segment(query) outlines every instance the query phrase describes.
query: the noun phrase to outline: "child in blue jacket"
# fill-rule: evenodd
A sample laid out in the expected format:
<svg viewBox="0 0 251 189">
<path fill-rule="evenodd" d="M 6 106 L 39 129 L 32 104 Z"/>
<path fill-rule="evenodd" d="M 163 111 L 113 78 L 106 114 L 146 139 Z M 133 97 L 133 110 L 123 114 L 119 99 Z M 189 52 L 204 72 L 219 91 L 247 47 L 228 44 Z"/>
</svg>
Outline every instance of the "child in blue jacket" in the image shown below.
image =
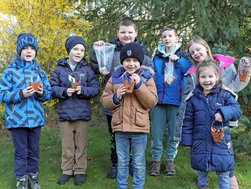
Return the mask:
<svg viewBox="0 0 251 189">
<path fill-rule="evenodd" d="M 191 164 L 192 168 L 199 171 L 197 179 L 197 184 L 199 189 L 208 189 L 208 173 L 211 171 L 217 171 L 219 189 L 230 189 L 230 181 L 229 172 L 233 170 L 235 165 L 234 160 L 234 153 L 230 133 L 229 122 L 238 120 L 242 113 L 241 109 L 236 100 L 236 95 L 234 94 L 228 89 L 224 87 L 220 79 L 220 68 L 214 61 L 211 60 L 207 61 L 203 61 L 197 65 L 196 76 L 198 79 L 198 84 L 196 87 L 186 98 L 187 104 L 185 112 L 185 117 L 183 121 L 181 144 L 187 146 L 191 146 Z"/>
<path fill-rule="evenodd" d="M 65 58 L 59 60 L 57 66 L 51 76 L 50 82 L 52 89 L 52 97 L 59 99 L 59 116 L 62 145 L 61 167 L 63 172 L 58 181 L 58 185 L 63 185 L 67 182 L 73 174 L 75 178 L 75 185 L 83 185 L 86 181 L 87 155 L 87 149 L 88 125 L 91 118 L 91 108 L 90 99 L 98 94 L 100 89 L 99 83 L 94 73 L 90 67 L 89 69 L 88 63 L 84 57 L 86 49 L 86 44 L 83 38 L 79 36 L 70 36 L 66 41 L 65 46 L 69 57 Z"/>
<path fill-rule="evenodd" d="M 151 112 L 152 116 L 152 143 L 151 150 L 153 159 L 152 166 L 150 172 L 150 176 L 156 176 L 160 174 L 160 170 L 161 161 L 163 150 L 163 144 L 164 134 L 167 126 L 168 130 L 167 148 L 165 156 L 166 164 L 166 168 L 165 170 L 167 175 L 175 175 L 175 167 L 173 162 L 176 156 L 179 142 L 174 140 L 175 128 L 175 117 L 178 112 L 182 97 L 184 85 L 184 73 L 190 68 L 191 64 L 188 58 L 189 54 L 183 51 L 179 42 L 179 38 L 175 28 L 170 26 L 168 26 L 163 29 L 162 36 L 162 43 L 158 47 L 158 51 L 153 60 L 153 64 L 155 73 L 154 79 L 156 84 L 158 95 L 158 103 Z"/>
<path fill-rule="evenodd" d="M 39 147 L 41 127 L 45 125 L 45 115 L 42 103 L 51 99 L 51 88 L 45 71 L 40 67 L 38 62 L 35 60 L 39 47 L 36 38 L 30 33 L 23 33 L 18 36 L 16 48 L 18 54 L 10 65 L 3 71 L 0 83 L 0 101 L 4 103 L 5 111 L 5 119 L 7 128 L 11 133 L 15 150 L 14 161 L 15 175 L 18 181 L 17 184 L 17 189 L 28 189 L 28 185 L 33 189 L 40 189 L 41 186 L 38 180 L 39 166 Z M 35 88 L 29 84 L 31 83 L 38 82 L 38 88 Z"/>
</svg>

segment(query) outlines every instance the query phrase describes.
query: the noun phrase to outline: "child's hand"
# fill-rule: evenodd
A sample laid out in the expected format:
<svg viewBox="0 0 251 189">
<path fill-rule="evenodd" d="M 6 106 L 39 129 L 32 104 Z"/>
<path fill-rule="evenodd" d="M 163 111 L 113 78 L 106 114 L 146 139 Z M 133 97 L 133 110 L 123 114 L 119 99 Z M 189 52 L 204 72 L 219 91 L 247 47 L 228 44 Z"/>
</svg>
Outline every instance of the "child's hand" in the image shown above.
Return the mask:
<svg viewBox="0 0 251 189">
<path fill-rule="evenodd" d="M 78 95 L 81 94 L 81 86 L 77 86 L 76 91 Z"/>
<path fill-rule="evenodd" d="M 134 79 L 137 85 L 140 81 L 140 76 L 138 74 L 134 73 L 135 74 L 132 74 L 131 78 L 133 81 Z"/>
<path fill-rule="evenodd" d="M 123 85 L 121 85 L 118 89 L 116 94 L 118 99 L 121 100 L 123 96 L 126 92 L 126 87 Z"/>
<path fill-rule="evenodd" d="M 170 55 L 169 58 L 170 61 L 173 62 L 177 61 L 179 58 L 177 55 L 173 54 L 174 55 Z"/>
<path fill-rule="evenodd" d="M 72 94 L 77 90 L 73 88 L 68 88 L 67 90 L 67 94 L 68 96 L 72 96 Z"/>
<path fill-rule="evenodd" d="M 223 119 L 220 113 L 219 112 L 215 114 L 215 121 L 222 122 L 223 122 Z"/>
<path fill-rule="evenodd" d="M 250 67 L 251 65 L 250 59 L 247 57 L 243 57 L 242 59 L 241 57 L 240 64 L 242 64 L 242 66 L 246 67 Z"/>
<path fill-rule="evenodd" d="M 23 88 L 22 94 L 23 92 L 24 97 L 28 97 L 32 96 L 35 92 L 32 86 L 30 86 L 28 87 L 24 89 Z"/>
<path fill-rule="evenodd" d="M 101 40 L 94 42 L 94 45 L 97 46 L 103 46 L 105 42 Z"/>
<path fill-rule="evenodd" d="M 38 89 L 37 93 L 40 95 L 44 94 L 43 93 L 43 83 L 41 81 L 39 87 L 38 85 Z"/>
</svg>

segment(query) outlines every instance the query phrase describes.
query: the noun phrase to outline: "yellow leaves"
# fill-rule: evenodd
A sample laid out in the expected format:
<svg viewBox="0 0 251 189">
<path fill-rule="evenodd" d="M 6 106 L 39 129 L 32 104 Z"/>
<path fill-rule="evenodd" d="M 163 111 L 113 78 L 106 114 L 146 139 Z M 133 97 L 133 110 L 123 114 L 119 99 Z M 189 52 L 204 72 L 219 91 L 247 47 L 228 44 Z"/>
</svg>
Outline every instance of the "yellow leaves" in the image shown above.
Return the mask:
<svg viewBox="0 0 251 189">
<path fill-rule="evenodd" d="M 85 38 L 86 33 L 91 25 L 86 21 L 78 16 L 75 10 L 78 4 L 73 3 L 69 0 L 0 0 L 0 12 L 4 14 L 4 18 L 0 16 L 0 61 L 9 62 L 13 59 L 15 52 L 16 39 L 19 33 L 29 32 L 35 35 L 38 40 L 40 48 L 38 54 L 38 60 L 44 69 L 49 73 L 51 72 L 58 59 L 59 59 L 67 55 L 64 45 L 65 41 L 71 33 L 83 36 Z"/>
</svg>

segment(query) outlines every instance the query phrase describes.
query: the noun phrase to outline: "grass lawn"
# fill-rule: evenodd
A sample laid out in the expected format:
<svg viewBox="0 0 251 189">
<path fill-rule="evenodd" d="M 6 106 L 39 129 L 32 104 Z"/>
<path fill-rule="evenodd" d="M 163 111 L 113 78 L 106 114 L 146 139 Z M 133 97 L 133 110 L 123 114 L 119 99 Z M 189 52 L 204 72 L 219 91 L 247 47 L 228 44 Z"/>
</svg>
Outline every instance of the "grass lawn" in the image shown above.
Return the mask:
<svg viewBox="0 0 251 189">
<path fill-rule="evenodd" d="M 89 135 L 88 158 L 87 181 L 85 185 L 78 187 L 74 185 L 74 179 L 71 179 L 70 182 L 62 186 L 57 185 L 57 180 L 61 173 L 60 167 L 61 159 L 61 143 L 56 118 L 51 118 L 51 120 L 46 127 L 43 127 L 41 135 L 40 154 L 40 181 L 43 189 L 70 189 L 75 188 L 98 189 L 116 189 L 116 180 L 110 180 L 105 177 L 110 164 L 109 156 L 110 158 L 109 136 L 105 117 L 98 111 L 90 124 Z M 195 189 L 196 172 L 190 168 L 189 155 L 189 148 L 179 147 L 179 152 L 175 161 L 177 174 L 170 178 L 163 173 L 158 177 L 152 177 L 148 176 L 151 161 L 150 144 L 150 137 L 149 137 L 146 157 L 147 155 L 147 175 L 145 189 Z M 7 130 L 0 130 L 0 189 L 11 189 L 15 188 L 16 181 L 14 177 L 13 151 L 13 147 L 10 134 Z M 243 154 L 236 154 L 236 168 L 235 172 L 240 184 L 241 189 L 251 189 L 251 156 Z M 210 173 L 210 189 L 217 188 L 217 178 L 215 173 Z M 130 176 L 130 183 L 132 182 L 132 178 Z M 163 169 L 164 167 L 164 159 L 163 161 Z"/>
</svg>

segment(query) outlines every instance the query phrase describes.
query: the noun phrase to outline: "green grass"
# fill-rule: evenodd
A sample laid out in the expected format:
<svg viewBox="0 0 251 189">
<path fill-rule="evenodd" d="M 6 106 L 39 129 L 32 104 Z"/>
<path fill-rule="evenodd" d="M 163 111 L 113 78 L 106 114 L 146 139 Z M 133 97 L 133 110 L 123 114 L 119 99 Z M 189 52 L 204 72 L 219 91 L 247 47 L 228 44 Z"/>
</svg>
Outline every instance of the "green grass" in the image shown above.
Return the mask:
<svg viewBox="0 0 251 189">
<path fill-rule="evenodd" d="M 40 181 L 43 189 L 70 189 L 75 188 L 98 189 L 116 189 L 116 180 L 110 180 L 105 177 L 108 169 L 111 164 L 109 159 L 110 155 L 109 136 L 105 117 L 98 111 L 91 122 L 89 133 L 88 160 L 87 177 L 87 183 L 81 187 L 76 187 L 72 178 L 69 183 L 62 186 L 57 185 L 57 180 L 61 173 L 60 165 L 61 163 L 61 142 L 57 122 L 55 118 L 51 118 L 47 126 L 42 128 L 40 150 Z M 177 173 L 175 176 L 171 177 L 165 176 L 163 172 L 159 177 L 152 177 L 148 176 L 151 161 L 150 144 L 150 136 L 146 153 L 147 165 L 146 189 L 195 189 L 196 171 L 192 170 L 190 166 L 189 155 L 189 148 L 179 147 L 179 152 L 175 161 Z M 11 140 L 10 133 L 6 130 L 0 130 L 0 189 L 11 189 L 15 188 L 16 181 L 14 176 L 13 151 L 13 145 Z M 247 189 L 251 188 L 251 170 L 251 157 L 244 154 L 236 154 L 236 168 L 235 172 L 240 184 L 240 189 Z M 210 189 L 217 188 L 217 177 L 215 173 L 210 173 L 210 182 L 209 180 Z M 129 182 L 133 182 L 131 176 Z M 164 159 L 163 161 L 163 168 L 164 166 Z"/>
</svg>

